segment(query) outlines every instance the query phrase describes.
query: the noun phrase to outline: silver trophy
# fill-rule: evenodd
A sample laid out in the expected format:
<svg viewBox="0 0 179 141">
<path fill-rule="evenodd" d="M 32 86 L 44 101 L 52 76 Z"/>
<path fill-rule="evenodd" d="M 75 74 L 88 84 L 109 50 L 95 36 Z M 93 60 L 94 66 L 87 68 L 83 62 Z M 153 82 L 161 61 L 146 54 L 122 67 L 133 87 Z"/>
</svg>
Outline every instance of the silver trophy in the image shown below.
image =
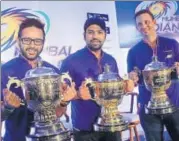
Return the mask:
<svg viewBox="0 0 179 141">
<path fill-rule="evenodd" d="M 174 69 L 174 68 L 167 67 L 167 65 L 163 62 L 159 62 L 157 58 L 157 56 L 153 56 L 152 61 L 151 63 L 146 65 L 144 70 L 142 71 L 144 82 L 146 87 L 152 94 L 151 93 L 151 98 L 146 108 L 147 112 L 150 114 L 155 114 L 157 115 L 171 113 L 175 111 L 176 109 L 172 103 L 170 101 L 166 93 L 166 90 L 170 87 L 171 83 L 171 74 Z"/>
<path fill-rule="evenodd" d="M 41 67 L 39 63 L 39 67 L 30 70 L 26 73 L 25 78 L 21 81 L 20 81 L 13 79 L 8 84 L 8 88 L 12 83 L 16 83 L 17 86 L 22 86 L 28 108 L 30 110 L 34 113 L 34 120 L 31 125 L 29 135 L 25 137 L 27 141 L 70 141 L 71 139 L 70 131 L 64 127 L 64 126 L 57 116 L 55 110 L 58 104 L 63 98 L 63 97 L 60 90 L 60 86 L 66 79 L 71 82 L 71 78 L 70 77 L 67 73 L 60 75 L 55 72 L 52 68 L 45 67 Z M 24 104 L 23 102 L 22 105 Z"/>
<path fill-rule="evenodd" d="M 91 94 L 93 100 L 97 102 L 102 107 L 100 117 L 99 116 L 96 124 L 94 124 L 94 127 L 95 131 L 112 131 L 110 132 L 120 131 L 124 130 L 128 128 L 128 124 L 126 120 L 125 122 L 123 118 L 120 114 L 119 109 L 118 111 L 118 106 L 121 102 L 125 93 L 125 89 L 126 85 L 125 80 L 122 80 L 117 73 L 114 73 L 110 71 L 110 66 L 108 65 L 106 65 L 104 69 L 104 72 L 98 76 L 98 80 L 96 81 L 91 80 L 93 79 L 87 78 L 86 80 L 86 84 L 88 87 Z"/>
</svg>

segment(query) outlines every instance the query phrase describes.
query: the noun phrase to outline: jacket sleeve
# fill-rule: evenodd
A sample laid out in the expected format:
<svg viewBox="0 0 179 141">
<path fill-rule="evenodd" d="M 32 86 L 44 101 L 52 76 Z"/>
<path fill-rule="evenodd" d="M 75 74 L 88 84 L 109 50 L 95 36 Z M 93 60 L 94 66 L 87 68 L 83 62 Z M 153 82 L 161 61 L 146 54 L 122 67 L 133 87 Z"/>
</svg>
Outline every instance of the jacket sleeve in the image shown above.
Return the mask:
<svg viewBox="0 0 179 141">
<path fill-rule="evenodd" d="M 120 73 L 119 72 L 116 60 L 114 60 L 114 68 L 116 73 Z"/>
<path fill-rule="evenodd" d="M 135 61 L 134 54 L 133 53 L 131 49 L 130 49 L 127 56 L 127 69 L 128 73 L 132 71 L 133 69 L 134 71 Z"/>
<path fill-rule="evenodd" d="M 3 89 L 7 88 L 6 87 L 6 85 L 8 81 L 7 75 L 3 66 L 1 68 L 1 101 L 3 101 Z"/>
<path fill-rule="evenodd" d="M 63 60 L 62 63 L 61 67 L 60 68 L 60 73 L 69 72 L 70 70 L 70 69 L 69 65 L 70 67 L 69 62 L 67 58 Z"/>
<path fill-rule="evenodd" d="M 175 40 L 174 39 L 174 43 L 175 57 L 175 61 L 178 62 L 179 62 L 179 43 Z"/>
</svg>

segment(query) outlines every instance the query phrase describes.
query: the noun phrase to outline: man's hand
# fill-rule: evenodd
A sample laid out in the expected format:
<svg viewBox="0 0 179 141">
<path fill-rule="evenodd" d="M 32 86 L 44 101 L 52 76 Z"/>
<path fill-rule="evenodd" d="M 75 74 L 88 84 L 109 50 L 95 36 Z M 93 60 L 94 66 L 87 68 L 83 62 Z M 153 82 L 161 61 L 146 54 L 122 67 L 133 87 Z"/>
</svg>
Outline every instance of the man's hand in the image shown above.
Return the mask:
<svg viewBox="0 0 179 141">
<path fill-rule="evenodd" d="M 20 107 L 21 100 L 16 94 L 11 91 L 7 89 L 3 89 L 4 99 L 4 105 L 9 107 L 16 108 Z"/>
<path fill-rule="evenodd" d="M 86 100 L 90 100 L 91 99 L 91 95 L 90 94 L 89 89 L 86 85 L 85 81 L 84 80 L 79 88 L 78 95 L 81 99 Z"/>
<path fill-rule="evenodd" d="M 175 64 L 173 65 L 175 65 L 178 76 L 179 76 L 179 62 L 175 62 Z"/>
<path fill-rule="evenodd" d="M 61 94 L 63 95 L 63 99 L 61 100 L 65 101 L 69 101 L 76 98 L 77 96 L 77 92 L 75 88 L 75 84 L 76 83 L 72 82 L 71 86 L 70 86 L 66 84 L 62 84 L 62 86 L 60 88 Z"/>
<path fill-rule="evenodd" d="M 57 117 L 60 117 L 66 113 L 67 109 L 67 107 L 65 107 L 57 106 L 55 110 L 56 112 Z"/>
<path fill-rule="evenodd" d="M 125 90 L 127 92 L 132 92 L 133 91 L 135 86 L 134 87 L 134 82 L 131 80 L 125 80 L 126 85 Z"/>
<path fill-rule="evenodd" d="M 135 86 L 139 85 L 138 84 L 139 78 L 137 72 L 133 71 L 132 70 L 129 74 L 129 79 L 133 80 Z"/>
</svg>

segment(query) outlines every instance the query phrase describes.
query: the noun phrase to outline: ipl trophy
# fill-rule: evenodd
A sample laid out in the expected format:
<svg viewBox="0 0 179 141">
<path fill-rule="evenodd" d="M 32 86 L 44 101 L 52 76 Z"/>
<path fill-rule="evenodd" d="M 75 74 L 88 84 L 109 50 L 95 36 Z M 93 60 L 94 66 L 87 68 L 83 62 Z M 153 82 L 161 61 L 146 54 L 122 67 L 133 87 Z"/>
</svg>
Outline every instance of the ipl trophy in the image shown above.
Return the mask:
<svg viewBox="0 0 179 141">
<path fill-rule="evenodd" d="M 146 87 L 152 94 L 149 103 L 146 108 L 147 108 L 147 112 L 150 114 L 159 114 L 157 115 L 171 113 L 175 111 L 176 109 L 172 103 L 170 101 L 166 93 L 166 90 L 170 87 L 171 83 L 171 74 L 173 70 L 173 68 L 167 67 L 167 65 L 163 62 L 159 62 L 157 58 L 158 57 L 154 55 L 150 64 L 147 64 L 142 72 L 144 81 Z"/>
<path fill-rule="evenodd" d="M 26 140 L 29 141 L 70 141 L 71 139 L 70 135 L 70 131 L 66 129 L 62 123 L 58 118 L 55 110 L 57 106 L 57 102 L 58 104 L 62 98 L 62 95 L 60 90 L 60 86 L 64 81 L 64 79 L 69 79 L 67 80 L 71 81 L 71 79 L 68 74 L 60 75 L 56 73 L 53 69 L 46 67 L 42 67 L 38 67 L 30 70 L 26 73 L 25 77 L 22 81 L 22 86 L 26 101 L 28 109 L 32 111 L 34 114 L 34 121 L 31 123 L 30 132 L 28 136 L 26 136 Z"/>
<path fill-rule="evenodd" d="M 94 81 L 91 79 L 90 78 L 86 79 L 86 84 L 89 88 L 89 90 L 92 96 L 92 99 L 96 101 L 102 107 L 100 116 L 99 117 L 96 124 L 94 126 L 95 131 L 112 131 L 110 132 L 120 131 L 124 130 L 128 128 L 128 124 L 126 120 L 125 122 L 122 116 L 121 116 L 119 111 L 118 110 L 118 106 L 121 102 L 125 93 L 125 89 L 126 85 L 125 80 L 122 80 L 117 73 L 114 73 L 110 71 L 110 66 L 108 65 L 106 65 L 104 69 L 104 72 L 98 76 L 98 80 L 96 81 Z"/>
</svg>

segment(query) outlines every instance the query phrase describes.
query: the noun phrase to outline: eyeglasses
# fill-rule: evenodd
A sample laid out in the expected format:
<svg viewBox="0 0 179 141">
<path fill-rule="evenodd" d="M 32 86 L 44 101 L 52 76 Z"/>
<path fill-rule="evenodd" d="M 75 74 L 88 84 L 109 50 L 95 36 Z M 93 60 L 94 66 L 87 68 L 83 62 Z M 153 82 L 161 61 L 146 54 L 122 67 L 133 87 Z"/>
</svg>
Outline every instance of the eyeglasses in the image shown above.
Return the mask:
<svg viewBox="0 0 179 141">
<path fill-rule="evenodd" d="M 28 45 L 30 45 L 32 41 L 33 41 L 35 45 L 41 45 L 45 42 L 43 41 L 45 40 L 41 39 L 36 38 L 38 39 L 25 38 L 21 38 L 22 43 Z"/>
</svg>

